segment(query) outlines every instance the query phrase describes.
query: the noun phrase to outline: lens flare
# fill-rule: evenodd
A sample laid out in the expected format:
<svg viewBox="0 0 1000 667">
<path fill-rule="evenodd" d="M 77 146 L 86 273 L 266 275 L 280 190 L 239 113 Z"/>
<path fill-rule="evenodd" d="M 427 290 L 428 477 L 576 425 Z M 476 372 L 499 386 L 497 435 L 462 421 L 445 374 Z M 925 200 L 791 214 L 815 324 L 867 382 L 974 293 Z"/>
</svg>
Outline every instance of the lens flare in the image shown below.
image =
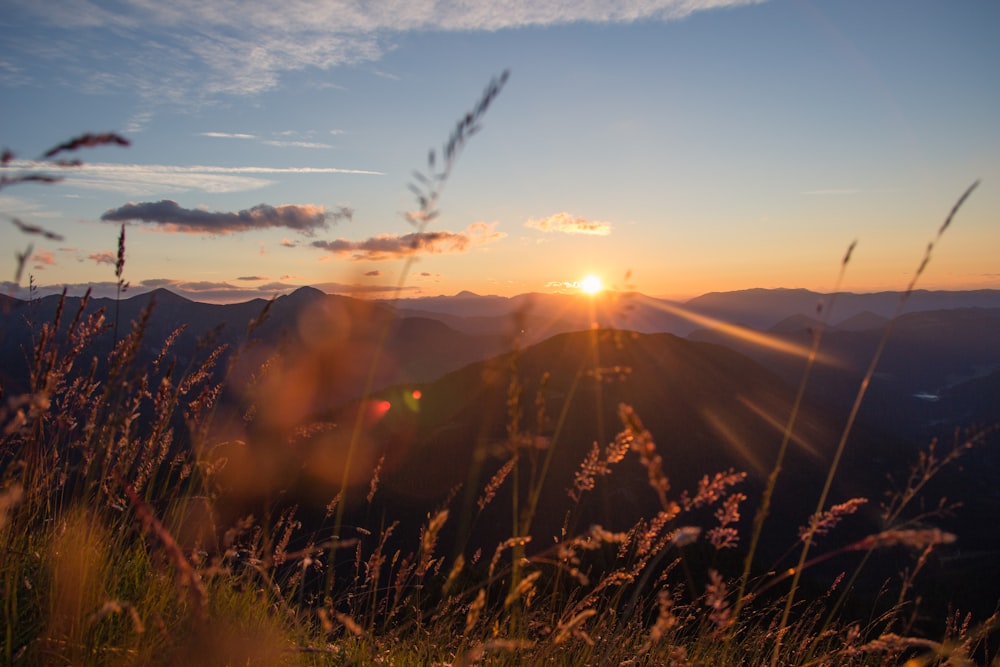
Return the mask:
<svg viewBox="0 0 1000 667">
<path fill-rule="evenodd" d="M 589 274 L 579 281 L 579 288 L 583 293 L 591 295 L 597 294 L 603 290 L 603 283 L 600 277 L 593 274 Z"/>
</svg>

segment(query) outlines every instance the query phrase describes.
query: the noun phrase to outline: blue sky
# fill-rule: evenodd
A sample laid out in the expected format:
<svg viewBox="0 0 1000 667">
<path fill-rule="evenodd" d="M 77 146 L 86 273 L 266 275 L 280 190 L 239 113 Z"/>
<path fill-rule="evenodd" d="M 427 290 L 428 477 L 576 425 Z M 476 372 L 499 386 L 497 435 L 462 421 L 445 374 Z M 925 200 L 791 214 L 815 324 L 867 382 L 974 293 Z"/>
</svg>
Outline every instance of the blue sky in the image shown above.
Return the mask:
<svg viewBox="0 0 1000 667">
<path fill-rule="evenodd" d="M 847 244 L 859 240 L 842 287 L 856 292 L 904 288 L 952 203 L 977 177 L 983 181 L 937 247 L 920 286 L 951 289 L 1000 287 L 1000 39 L 1000 4 L 993 0 L 960 2 L 820 0 L 659 0 L 579 3 L 315 2 L 7 0 L 0 21 L 0 114 L 3 146 L 18 155 L 3 171 L 23 174 L 48 147 L 86 131 L 123 133 L 133 145 L 81 151 L 86 167 L 65 171 L 59 185 L 24 184 L 0 189 L 0 244 L 6 249 L 1 280 L 14 279 L 16 254 L 33 244 L 18 294 L 31 277 L 42 287 L 112 285 L 118 226 L 127 222 L 126 277 L 133 292 L 163 285 L 199 300 L 243 300 L 309 285 L 360 296 L 452 294 L 464 289 L 505 295 L 567 288 L 590 272 L 652 295 L 691 296 L 709 291 L 762 287 L 832 288 Z M 441 197 L 441 215 L 418 237 L 402 215 L 416 206 L 406 183 L 502 70 L 512 75 L 458 161 Z M 63 236 L 59 241 L 18 231 L 11 217 Z"/>
</svg>

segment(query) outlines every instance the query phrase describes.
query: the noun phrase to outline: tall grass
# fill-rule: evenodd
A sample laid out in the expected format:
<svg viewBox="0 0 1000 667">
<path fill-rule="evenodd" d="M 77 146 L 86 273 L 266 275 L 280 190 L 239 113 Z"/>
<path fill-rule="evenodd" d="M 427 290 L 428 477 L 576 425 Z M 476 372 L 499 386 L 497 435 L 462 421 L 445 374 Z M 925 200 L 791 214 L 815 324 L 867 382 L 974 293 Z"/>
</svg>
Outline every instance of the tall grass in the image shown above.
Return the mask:
<svg viewBox="0 0 1000 667">
<path fill-rule="evenodd" d="M 866 373 L 812 518 L 802 529 L 797 564 L 786 570 L 756 572 L 754 559 L 809 375 L 808 366 L 749 536 L 740 533 L 744 472 L 708 470 L 696 488 L 676 492 L 668 478 L 657 440 L 631 406 L 619 406 L 620 431 L 611 442 L 593 442 L 581 460 L 560 509 L 539 505 L 555 456 L 566 456 L 564 429 L 574 392 L 598 360 L 585 358 L 554 420 L 546 413 L 543 377 L 535 397 L 527 395 L 516 352 L 509 356 L 505 458 L 469 488 L 453 491 L 428 510 L 419 527 L 385 513 L 381 480 L 384 457 L 359 474 L 358 451 L 370 437 L 374 372 L 346 439 L 326 438 L 337 426 L 309 411 L 280 429 L 267 421 L 269 392 L 240 392 L 238 420 L 223 419 L 234 407 L 220 402 L 225 390 L 214 371 L 226 351 L 208 345 L 197 361 L 181 369 L 171 355 L 179 330 L 163 341 L 149 341 L 149 308 L 119 337 L 106 360 L 93 356 L 94 343 L 111 328 L 105 313 L 88 311 L 86 296 L 73 313 L 65 294 L 54 321 L 42 324 L 31 352 L 30 390 L 0 397 L 0 584 L 3 625 L 0 654 L 3 664 L 392 665 L 551 664 L 774 665 L 1000 664 L 990 648 L 999 616 L 973 620 L 957 612 L 931 636 L 915 635 L 908 621 L 916 604 L 916 575 L 938 548 L 956 538 L 909 512 L 934 476 L 987 436 L 977 431 L 942 455 L 933 446 L 920 453 L 905 483 L 886 504 L 882 529 L 811 555 L 815 537 L 833 532 L 865 499 L 827 506 L 829 487 L 879 355 Z M 588 495 L 613 481 L 618 467 L 629 457 L 641 465 L 658 510 L 621 531 L 589 523 L 582 506 Z M 845 597 L 869 555 L 886 548 L 911 550 L 914 563 L 895 585 L 889 604 L 873 603 L 867 615 L 843 612 Z M 315 441 L 332 449 L 328 505 L 320 511 L 287 498 L 295 489 L 282 486 L 282 457 Z M 432 152 L 411 220 L 421 228 L 435 218 L 439 194 L 459 150 L 507 79 L 496 80 L 447 141 L 441 172 Z M 804 602 L 801 575 L 821 563 L 861 553 L 855 572 Z M 455 518 L 471 512 L 469 523 L 488 521 L 501 498 L 510 502 L 510 533 L 487 544 L 465 540 Z M 535 527 L 541 511 L 565 513 L 561 531 L 541 537 Z M 278 354 L 249 379 L 250 388 L 264 385 L 282 362 Z M 139 351 L 152 343 L 161 347 L 153 362 L 140 363 Z M 126 240 L 121 233 L 116 277 L 122 287 Z M 250 470 L 265 488 L 266 494 L 240 483 Z M 930 257 L 930 249 L 903 297 L 910 293 Z M 80 140 L 60 150 L 74 150 L 97 142 Z M 938 232 L 945 232 L 967 191 Z M 748 536 L 746 557 L 735 556 Z"/>
</svg>

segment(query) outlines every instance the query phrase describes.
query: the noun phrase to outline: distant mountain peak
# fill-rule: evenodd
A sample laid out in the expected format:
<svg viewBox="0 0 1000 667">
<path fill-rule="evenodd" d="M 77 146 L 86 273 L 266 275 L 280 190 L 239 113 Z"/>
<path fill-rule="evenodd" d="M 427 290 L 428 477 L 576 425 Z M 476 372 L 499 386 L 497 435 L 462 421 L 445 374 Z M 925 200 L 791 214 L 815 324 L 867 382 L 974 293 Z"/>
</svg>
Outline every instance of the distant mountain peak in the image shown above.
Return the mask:
<svg viewBox="0 0 1000 667">
<path fill-rule="evenodd" d="M 298 301 L 307 300 L 314 300 L 328 296 L 326 293 L 314 287 L 308 286 L 304 286 L 296 289 L 285 297 Z"/>
<path fill-rule="evenodd" d="M 468 290 L 462 290 L 453 297 L 456 298 L 478 298 L 480 295 Z"/>
<path fill-rule="evenodd" d="M 142 298 L 155 299 L 157 303 L 193 303 L 191 299 L 177 294 L 165 288 L 159 287 L 147 293 L 138 295 L 137 296 Z"/>
</svg>

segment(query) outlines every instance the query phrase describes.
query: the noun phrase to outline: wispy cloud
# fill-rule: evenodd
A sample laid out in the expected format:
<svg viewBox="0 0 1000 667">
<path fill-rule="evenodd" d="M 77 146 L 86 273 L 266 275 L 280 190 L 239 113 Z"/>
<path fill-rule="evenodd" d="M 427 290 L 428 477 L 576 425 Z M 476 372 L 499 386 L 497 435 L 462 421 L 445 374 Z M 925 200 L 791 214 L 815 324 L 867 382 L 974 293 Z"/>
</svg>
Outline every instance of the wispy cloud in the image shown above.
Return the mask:
<svg viewBox="0 0 1000 667">
<path fill-rule="evenodd" d="M 572 234 L 606 236 L 610 234 L 613 228 L 610 223 L 597 221 L 593 221 L 563 212 L 539 219 L 528 219 L 523 226 L 546 232 L 556 232 L 568 234 Z"/>
<path fill-rule="evenodd" d="M 165 289 L 192 300 L 213 303 L 233 303 L 262 298 L 270 298 L 276 295 L 287 294 L 301 286 L 277 281 L 254 287 L 235 285 L 226 281 L 190 281 L 166 278 L 144 279 L 138 286 L 140 290 Z"/>
<path fill-rule="evenodd" d="M 31 257 L 31 261 L 35 262 L 34 268 L 41 269 L 47 266 L 56 266 L 56 258 L 54 253 L 50 251 L 39 250 Z"/>
<path fill-rule="evenodd" d="M 372 175 L 385 175 L 380 171 L 329 167 L 260 167 L 256 166 L 228 167 L 199 165 L 188 166 L 96 163 L 87 163 L 70 171 L 62 171 L 57 174 L 64 177 L 67 184 L 75 186 L 136 195 L 150 195 L 171 192 L 198 191 L 214 193 L 227 193 L 253 190 L 273 184 L 266 176 L 329 174 Z M 29 161 L 15 161 L 10 163 L 11 169 L 24 170 L 42 170 L 51 171 L 49 164 Z"/>
<path fill-rule="evenodd" d="M 304 205 L 293 205 L 273 206 L 262 204 L 235 212 L 215 212 L 199 209 L 186 209 L 170 199 L 154 202 L 129 203 L 118 208 L 106 211 L 101 217 L 102 221 L 117 222 L 128 222 L 132 221 L 150 223 L 165 231 L 204 234 L 226 234 L 248 230 L 281 227 L 288 228 L 307 236 L 312 235 L 316 230 L 328 227 L 328 217 L 322 206 Z"/>
<path fill-rule="evenodd" d="M 58 218 L 59 214 L 54 211 L 43 208 L 43 205 L 36 201 L 8 195 L 0 195 L 0 209 L 5 215 L 5 217 L 14 218 L 21 216 L 32 219 L 45 218 Z"/>
<path fill-rule="evenodd" d="M 91 260 L 99 264 L 115 265 L 117 260 L 116 254 L 110 251 L 100 251 L 88 255 L 87 259 Z"/>
<path fill-rule="evenodd" d="M 237 278 L 238 281 L 256 282 L 259 281 L 269 280 L 269 278 L 265 276 L 242 276 Z"/>
<path fill-rule="evenodd" d="M 331 149 L 336 147 L 331 144 L 328 144 L 320 142 L 298 141 L 274 140 L 266 140 L 261 142 L 266 145 L 277 147 L 288 147 L 314 149 Z"/>
<path fill-rule="evenodd" d="M 338 66 L 378 61 L 399 33 L 410 31 L 489 31 L 532 26 L 540 27 L 583 22 L 600 24 L 679 20 L 699 11 L 757 3 L 762 0 L 615 0 L 577 3 L 516 0 L 500 3 L 417 0 L 401 4 L 392 0 L 374 0 L 362 3 L 345 0 L 284 0 L 280 12 L 269 0 L 246 0 L 235 13 L 227 3 L 203 2 L 149 2 L 145 0 L 122 0 L 111 8 L 93 0 L 49 0 L 43 3 L 29 2 L 17 3 L 14 8 L 65 31 L 43 48 L 26 40 L 20 43 L 22 50 L 4 58 L 4 71 L 22 77 L 32 60 L 43 59 L 67 72 L 82 73 L 78 62 L 96 63 L 92 57 L 94 44 L 107 45 L 108 57 L 95 61 L 100 66 L 73 80 L 90 89 L 108 88 L 137 90 L 150 100 L 170 99 L 177 103 L 219 94 L 248 95 L 276 88 L 283 74 L 310 68 L 325 70 Z"/>
<path fill-rule="evenodd" d="M 313 287 L 330 294 L 341 294 L 351 296 L 357 296 L 364 295 L 368 297 L 376 297 L 382 295 L 389 295 L 400 292 L 420 291 L 419 287 L 412 285 L 381 285 L 377 284 L 365 285 L 352 283 L 350 284 L 332 282 L 312 284 Z"/>
<path fill-rule="evenodd" d="M 56 284 L 39 284 L 34 287 L 34 293 L 30 292 L 28 286 L 19 285 L 11 281 L 1 281 L 0 288 L 3 293 L 20 299 L 27 299 L 60 294 L 65 289 L 68 296 L 81 296 L 89 289 L 94 297 L 114 297 L 119 287 L 118 283 L 109 281 L 86 283 Z"/>
<path fill-rule="evenodd" d="M 264 139 L 254 134 L 208 131 L 199 133 L 199 136 L 213 138 L 247 140 L 253 140 L 265 145 L 276 147 L 305 148 L 308 149 L 331 149 L 336 147 L 334 145 L 322 142 L 300 140 L 282 139 Z M 290 131 L 278 133 L 281 136 L 293 136 L 300 133 Z"/>
<path fill-rule="evenodd" d="M 470 224 L 467 228 L 467 233 L 474 238 L 475 242 L 480 245 L 494 242 L 508 236 L 505 232 L 496 231 L 497 222 L 489 223 L 480 221 Z"/>
<path fill-rule="evenodd" d="M 126 123 L 123 129 L 127 135 L 131 135 L 140 133 L 144 130 L 146 126 L 153 118 L 153 113 L 148 110 L 142 110 L 133 115 Z"/>
<path fill-rule="evenodd" d="M 243 133 L 239 133 L 217 132 L 209 131 L 199 133 L 199 136 L 214 138 L 239 139 L 257 139 L 257 135 Z"/>
<path fill-rule="evenodd" d="M 415 232 L 403 235 L 383 234 L 360 241 L 352 241 L 340 238 L 334 241 L 314 241 L 309 245 L 322 249 L 339 256 L 347 256 L 356 261 L 383 261 L 418 255 L 428 255 L 465 252 L 474 245 L 484 245 L 499 240 L 507 235 L 502 232 L 496 232 L 494 228 L 496 223 L 479 223 L 470 224 L 464 233 L 444 231 Z"/>
</svg>

